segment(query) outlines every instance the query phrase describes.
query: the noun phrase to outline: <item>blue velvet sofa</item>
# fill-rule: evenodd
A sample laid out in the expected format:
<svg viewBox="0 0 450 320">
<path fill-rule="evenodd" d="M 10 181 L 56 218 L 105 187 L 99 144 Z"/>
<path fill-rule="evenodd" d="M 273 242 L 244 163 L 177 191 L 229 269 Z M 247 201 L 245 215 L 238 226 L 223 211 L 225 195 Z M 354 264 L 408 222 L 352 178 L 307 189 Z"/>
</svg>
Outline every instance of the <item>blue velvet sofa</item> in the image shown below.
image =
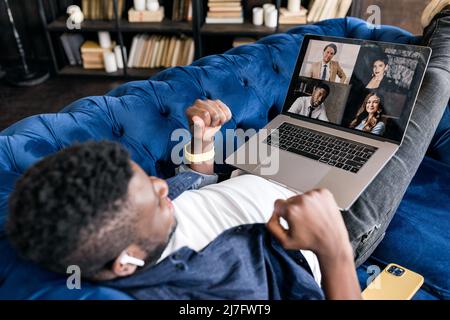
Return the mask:
<svg viewBox="0 0 450 320">
<path fill-rule="evenodd" d="M 271 35 L 253 44 L 232 49 L 225 54 L 206 57 L 195 62 L 191 66 L 168 69 L 145 81 L 130 82 L 120 86 L 103 96 L 89 97 L 76 101 L 58 113 L 33 116 L 19 122 L 0 133 L 0 299 L 132 299 L 127 294 L 94 284 L 82 283 L 82 290 L 67 290 L 65 277 L 49 272 L 19 258 L 9 245 L 5 237 L 4 224 L 7 214 L 7 200 L 17 178 L 30 166 L 38 160 L 77 141 L 109 139 L 120 143 L 129 150 L 133 158 L 151 175 L 167 177 L 173 174 L 174 167 L 170 162 L 170 151 L 175 142 L 170 142 L 170 134 L 174 129 L 187 126 L 184 114 L 185 109 L 198 98 L 221 99 L 232 108 L 233 118 L 224 128 L 261 128 L 281 110 L 303 35 L 307 33 L 405 43 L 415 43 L 419 40 L 410 34 L 395 27 L 385 26 L 380 29 L 370 29 L 363 20 L 350 18 L 324 21 L 315 25 L 297 27 L 284 34 Z M 448 268 L 450 263 L 450 112 L 448 107 L 430 148 L 429 155 L 425 158 L 400 207 L 382 243 L 367 263 L 357 270 L 363 288 L 367 278 L 367 266 L 375 264 L 381 267 L 390 262 L 395 262 L 422 274 L 426 279 L 425 284 L 414 298 L 419 299 L 441 299 L 450 298 L 450 280 Z"/>
</svg>

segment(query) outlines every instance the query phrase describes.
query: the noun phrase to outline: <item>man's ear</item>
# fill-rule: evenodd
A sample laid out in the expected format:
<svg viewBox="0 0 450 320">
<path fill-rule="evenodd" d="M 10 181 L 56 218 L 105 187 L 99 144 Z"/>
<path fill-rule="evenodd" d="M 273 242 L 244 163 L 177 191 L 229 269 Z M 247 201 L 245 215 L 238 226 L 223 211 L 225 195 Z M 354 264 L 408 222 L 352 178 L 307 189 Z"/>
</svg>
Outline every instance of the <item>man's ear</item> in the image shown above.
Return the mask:
<svg viewBox="0 0 450 320">
<path fill-rule="evenodd" d="M 136 272 L 137 266 L 129 263 L 122 264 L 121 260 L 123 256 L 127 254 L 128 255 L 132 257 L 136 257 L 135 254 L 136 253 L 134 249 L 135 247 L 131 245 L 126 250 L 122 251 L 120 255 L 116 258 L 112 266 L 111 271 L 118 277 L 124 277 L 132 275 L 132 274 Z"/>
</svg>

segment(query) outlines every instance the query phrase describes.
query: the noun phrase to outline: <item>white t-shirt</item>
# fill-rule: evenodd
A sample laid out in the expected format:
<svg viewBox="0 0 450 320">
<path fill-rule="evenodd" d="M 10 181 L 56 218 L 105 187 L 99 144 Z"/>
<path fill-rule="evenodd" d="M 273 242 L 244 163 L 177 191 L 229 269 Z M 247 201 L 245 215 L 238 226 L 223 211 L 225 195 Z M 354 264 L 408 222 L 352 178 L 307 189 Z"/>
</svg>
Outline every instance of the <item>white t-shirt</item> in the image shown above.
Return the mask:
<svg viewBox="0 0 450 320">
<path fill-rule="evenodd" d="M 186 191 L 173 201 L 178 225 L 167 247 L 161 256 L 160 261 L 182 247 L 186 246 L 196 251 L 200 251 L 225 230 L 244 224 L 261 223 L 266 223 L 272 215 L 275 199 L 286 199 L 295 195 L 293 192 L 283 187 L 257 176 L 246 174 L 219 183 L 206 186 L 198 190 Z M 316 281 L 320 286 L 321 274 L 317 258 L 313 252 L 301 250 L 312 271 Z"/>
</svg>

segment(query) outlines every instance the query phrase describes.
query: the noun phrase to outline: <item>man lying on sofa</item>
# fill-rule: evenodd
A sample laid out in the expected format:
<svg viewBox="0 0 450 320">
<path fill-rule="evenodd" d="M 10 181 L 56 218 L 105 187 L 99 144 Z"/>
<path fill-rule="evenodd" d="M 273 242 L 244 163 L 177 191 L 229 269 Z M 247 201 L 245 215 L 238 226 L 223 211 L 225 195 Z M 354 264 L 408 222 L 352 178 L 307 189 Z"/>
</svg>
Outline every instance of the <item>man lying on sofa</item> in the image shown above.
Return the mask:
<svg viewBox="0 0 450 320">
<path fill-rule="evenodd" d="M 405 140 L 398 152 L 348 212 L 340 213 L 332 196 L 327 190 L 316 190 L 300 195 L 256 176 L 244 175 L 217 184 L 212 161 L 191 164 L 179 177 L 182 182 L 191 181 L 199 190 L 185 191 L 172 203 L 168 196 L 168 184 L 163 180 L 148 176 L 119 145 L 111 142 L 89 142 L 67 148 L 44 159 L 30 168 L 19 180 L 10 198 L 10 214 L 6 225 L 8 238 L 22 256 L 55 272 L 64 273 L 69 265 L 78 265 L 85 279 L 123 290 L 140 299 L 212 299 L 216 298 L 237 299 L 347 299 L 360 299 L 360 290 L 355 271 L 355 257 L 357 266 L 372 253 L 385 231 L 424 155 L 450 97 L 450 0 L 433 0 L 425 10 L 423 20 L 428 27 L 425 32 L 423 43 L 433 48 L 433 54 Z M 191 152 L 207 153 L 212 146 L 214 133 L 232 117 L 229 108 L 219 101 L 198 101 L 187 110 L 188 119 L 194 131 Z M 287 222 L 288 230 L 281 225 L 281 218 Z M 174 188 L 181 189 L 179 182 Z"/>
</svg>

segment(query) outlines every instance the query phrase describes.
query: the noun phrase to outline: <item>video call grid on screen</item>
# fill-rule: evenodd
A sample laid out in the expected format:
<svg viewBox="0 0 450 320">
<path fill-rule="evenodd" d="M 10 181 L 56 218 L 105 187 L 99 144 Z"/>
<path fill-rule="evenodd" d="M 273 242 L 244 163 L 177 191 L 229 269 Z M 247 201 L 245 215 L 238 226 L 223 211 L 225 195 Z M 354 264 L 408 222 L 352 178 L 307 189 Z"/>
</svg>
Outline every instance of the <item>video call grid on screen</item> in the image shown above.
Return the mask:
<svg viewBox="0 0 450 320">
<path fill-rule="evenodd" d="M 285 103 L 284 112 L 314 121 L 319 121 L 324 124 L 333 124 L 355 133 L 397 142 L 401 141 L 415 102 L 431 52 L 429 48 L 416 46 L 328 37 L 312 36 L 305 36 L 294 74 L 298 76 L 293 77 Z"/>
</svg>

